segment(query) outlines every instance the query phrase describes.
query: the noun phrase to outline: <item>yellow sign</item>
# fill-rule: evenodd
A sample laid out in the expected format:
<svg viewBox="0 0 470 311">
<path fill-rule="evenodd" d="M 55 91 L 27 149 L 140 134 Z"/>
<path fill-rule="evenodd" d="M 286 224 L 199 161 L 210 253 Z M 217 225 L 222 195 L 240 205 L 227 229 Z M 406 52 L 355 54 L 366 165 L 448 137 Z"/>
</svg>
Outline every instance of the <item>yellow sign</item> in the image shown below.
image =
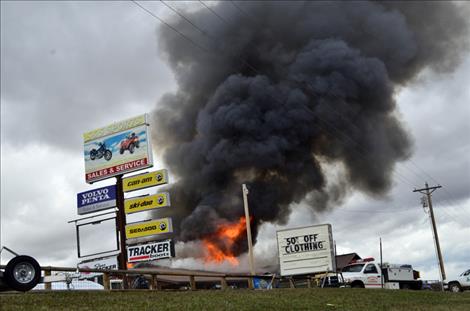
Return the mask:
<svg viewBox="0 0 470 311">
<path fill-rule="evenodd" d="M 172 232 L 172 225 L 171 218 L 164 218 L 160 219 L 144 222 L 132 224 L 126 226 L 126 239 L 136 238 L 153 235 L 155 235 Z"/>
<path fill-rule="evenodd" d="M 164 184 L 168 183 L 168 175 L 166 169 L 160 170 L 144 174 L 133 176 L 123 179 L 123 191 L 128 192 L 141 189 Z"/>
<path fill-rule="evenodd" d="M 128 119 L 120 122 L 116 122 L 112 124 L 83 134 L 84 140 L 85 143 L 89 141 L 116 133 L 123 131 L 142 125 L 147 124 L 147 115 L 146 114 Z"/>
<path fill-rule="evenodd" d="M 132 213 L 144 211 L 152 209 L 170 206 L 170 198 L 169 193 L 161 193 L 157 194 L 148 196 L 133 198 L 125 200 L 125 211 L 127 214 Z"/>
</svg>

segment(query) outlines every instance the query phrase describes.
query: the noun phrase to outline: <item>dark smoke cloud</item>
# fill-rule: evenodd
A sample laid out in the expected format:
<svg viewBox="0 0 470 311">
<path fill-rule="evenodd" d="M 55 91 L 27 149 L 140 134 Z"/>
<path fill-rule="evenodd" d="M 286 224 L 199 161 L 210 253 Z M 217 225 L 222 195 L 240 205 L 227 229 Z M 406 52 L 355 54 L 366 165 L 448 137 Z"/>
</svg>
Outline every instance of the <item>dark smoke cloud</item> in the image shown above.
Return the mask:
<svg viewBox="0 0 470 311">
<path fill-rule="evenodd" d="M 340 203 L 349 190 L 357 189 L 373 196 L 383 196 L 391 186 L 391 177 L 395 164 L 408 158 L 411 153 L 411 140 L 396 116 L 394 94 L 397 87 L 407 85 L 425 66 L 439 71 L 452 69 L 458 62 L 460 50 L 466 46 L 467 26 L 463 9 L 451 3 L 423 2 L 240 2 L 241 11 L 226 1 L 212 7 L 225 21 L 219 19 L 204 7 L 186 16 L 210 35 L 210 39 L 183 20 L 175 19 L 172 23 L 175 27 L 209 49 L 211 53 L 201 51 L 168 28 L 161 27 L 160 34 L 162 53 L 172 68 L 179 87 L 176 93 L 164 95 L 153 115 L 154 139 L 168 166 L 178 180 L 172 187 L 172 211 L 180 239 L 184 241 L 199 239 L 215 231 L 217 224 L 237 220 L 243 213 L 240 184 L 247 183 L 250 190 L 249 201 L 256 235 L 256 226 L 263 222 L 284 222 L 289 214 L 291 203 L 307 202 L 317 211 Z M 344 167 L 340 182 L 328 183 L 324 163 L 335 163 Z M 246 245 L 240 242 L 235 251 L 239 253 L 245 250 Z"/>
</svg>

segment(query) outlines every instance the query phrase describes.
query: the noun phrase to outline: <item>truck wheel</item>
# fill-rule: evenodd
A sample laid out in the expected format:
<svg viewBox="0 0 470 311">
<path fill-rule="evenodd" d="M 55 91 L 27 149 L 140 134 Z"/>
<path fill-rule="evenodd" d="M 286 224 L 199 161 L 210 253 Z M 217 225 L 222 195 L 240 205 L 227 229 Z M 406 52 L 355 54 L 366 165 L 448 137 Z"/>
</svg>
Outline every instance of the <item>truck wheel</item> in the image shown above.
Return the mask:
<svg viewBox="0 0 470 311">
<path fill-rule="evenodd" d="M 17 256 L 10 260 L 7 265 L 4 273 L 5 281 L 9 287 L 15 290 L 24 292 L 28 291 L 37 285 L 40 279 L 41 275 L 41 270 L 39 265 L 37 261 L 33 258 L 29 256 L 20 255 L 22 256 Z"/>
<path fill-rule="evenodd" d="M 457 283 L 453 283 L 449 285 L 449 290 L 452 292 L 460 292 L 461 290 L 461 288 L 459 284 Z"/>
<path fill-rule="evenodd" d="M 364 284 L 360 282 L 354 282 L 351 284 L 351 288 L 364 288 Z"/>
</svg>

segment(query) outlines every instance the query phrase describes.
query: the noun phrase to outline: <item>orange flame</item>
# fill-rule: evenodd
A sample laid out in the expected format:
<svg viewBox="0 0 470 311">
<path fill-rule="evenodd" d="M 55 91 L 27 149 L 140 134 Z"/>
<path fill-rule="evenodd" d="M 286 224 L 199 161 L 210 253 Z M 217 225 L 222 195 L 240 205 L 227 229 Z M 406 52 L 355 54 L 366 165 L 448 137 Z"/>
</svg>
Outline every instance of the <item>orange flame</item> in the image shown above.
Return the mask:
<svg viewBox="0 0 470 311">
<path fill-rule="evenodd" d="M 205 262 L 209 262 L 222 263 L 226 261 L 235 266 L 239 264 L 238 260 L 231 249 L 234 243 L 243 236 L 246 229 L 246 222 L 244 217 L 241 217 L 238 222 L 234 223 L 224 224 L 219 225 L 216 232 L 212 235 L 203 239 L 202 242 L 206 249 L 206 255 Z"/>
</svg>

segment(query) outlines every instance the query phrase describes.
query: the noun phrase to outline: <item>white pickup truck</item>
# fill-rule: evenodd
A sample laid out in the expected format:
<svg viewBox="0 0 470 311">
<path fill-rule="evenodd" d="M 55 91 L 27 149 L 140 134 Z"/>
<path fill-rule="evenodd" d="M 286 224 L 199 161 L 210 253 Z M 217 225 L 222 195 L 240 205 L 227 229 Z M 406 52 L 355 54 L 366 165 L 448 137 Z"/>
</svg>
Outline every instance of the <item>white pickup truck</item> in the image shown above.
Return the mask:
<svg viewBox="0 0 470 311">
<path fill-rule="evenodd" d="M 380 267 L 380 264 L 375 262 L 374 258 L 367 258 L 358 260 L 346 266 L 342 270 L 342 277 L 345 284 L 355 288 L 382 288 L 383 283 L 384 288 L 395 289 L 413 289 L 418 290 L 422 288 L 422 281 L 418 280 L 419 276 L 419 272 L 414 270 L 411 265 L 403 264 L 386 264 Z"/>
<path fill-rule="evenodd" d="M 459 292 L 463 290 L 470 290 L 470 269 L 465 271 L 455 280 L 449 281 L 445 286 L 446 288 L 452 292 Z"/>
</svg>

